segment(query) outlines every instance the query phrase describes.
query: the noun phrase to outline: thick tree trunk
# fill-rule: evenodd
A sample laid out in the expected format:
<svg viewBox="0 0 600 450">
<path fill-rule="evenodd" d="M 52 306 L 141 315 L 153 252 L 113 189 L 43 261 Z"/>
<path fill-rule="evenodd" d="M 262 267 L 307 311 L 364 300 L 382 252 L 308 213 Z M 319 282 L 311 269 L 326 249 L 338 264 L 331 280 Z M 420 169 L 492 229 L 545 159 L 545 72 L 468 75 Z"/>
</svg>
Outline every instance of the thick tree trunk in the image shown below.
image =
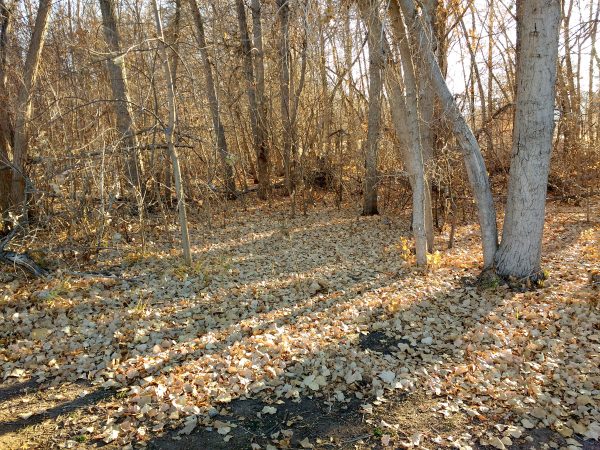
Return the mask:
<svg viewBox="0 0 600 450">
<path fill-rule="evenodd" d="M 460 145 L 464 160 L 469 180 L 478 208 L 479 221 L 481 229 L 483 250 L 484 268 L 492 268 L 494 264 L 494 257 L 498 245 L 496 215 L 489 179 L 481 152 L 476 139 L 461 113 L 460 109 L 446 83 L 429 42 L 429 39 L 421 22 L 422 18 L 417 13 L 413 0 L 397 0 L 401 8 L 408 26 L 418 34 L 420 43 L 434 89 L 446 116 L 450 123 Z"/>
<path fill-rule="evenodd" d="M 102 17 L 105 40 L 111 53 L 111 57 L 106 61 L 110 79 L 113 98 L 115 102 L 115 110 L 117 122 L 117 128 L 126 151 L 126 177 L 128 182 L 136 191 L 136 195 L 143 195 L 144 186 L 142 182 L 143 172 L 143 166 L 136 134 L 136 128 L 133 118 L 125 65 L 125 57 L 122 53 L 120 33 L 118 28 L 114 0 L 99 0 Z"/>
<path fill-rule="evenodd" d="M 13 205 L 24 204 L 23 213 L 26 213 L 25 194 L 24 163 L 27 157 L 28 149 L 28 130 L 32 112 L 32 92 L 35 84 L 47 29 L 51 4 L 51 0 L 40 0 L 33 32 L 27 54 L 24 69 L 23 80 L 19 90 L 16 106 L 13 146 L 13 170 L 11 184 L 11 194 Z"/>
<path fill-rule="evenodd" d="M 225 179 L 225 188 L 228 198 L 236 198 L 236 190 L 233 166 L 230 153 L 229 153 L 223 125 L 220 116 L 220 107 L 214 83 L 211 64 L 209 58 L 205 36 L 203 21 L 195 0 L 189 0 L 195 24 L 198 43 L 203 62 L 206 81 L 206 92 L 212 118 L 214 128 L 217 139 L 217 144 L 219 153 L 223 167 Z"/>
<path fill-rule="evenodd" d="M 176 148 L 174 144 L 174 130 L 176 122 L 176 118 L 175 95 L 173 82 L 171 77 L 172 73 L 169 64 L 167 49 L 164 40 L 164 36 L 161 18 L 158 4 L 158 0 L 153 0 L 153 4 L 157 33 L 159 40 L 159 50 L 166 82 L 169 112 L 168 128 L 165 131 L 166 138 L 174 173 L 174 177 L 178 204 L 178 210 L 182 241 L 182 248 L 185 262 L 188 266 L 192 264 L 192 258 L 189 238 L 185 199 L 183 187 L 179 160 Z"/>
<path fill-rule="evenodd" d="M 247 88 L 247 94 L 249 105 L 250 119 L 258 168 L 259 188 L 260 198 L 264 199 L 267 197 L 270 187 L 268 150 L 265 129 L 265 120 L 260 111 L 265 108 L 258 105 L 251 41 L 249 36 L 244 0 L 236 0 L 236 7 L 243 58 L 243 67 Z"/>
<path fill-rule="evenodd" d="M 499 275 L 519 277 L 538 277 L 540 270 L 541 251 L 547 184 L 554 124 L 554 110 L 556 71 L 560 17 L 560 0 L 523 0 L 517 4 L 517 77 L 516 108 L 514 120 L 512 154 L 506 211 L 501 245 L 496 256 L 496 268 Z"/>
<path fill-rule="evenodd" d="M 385 62 L 384 56 L 383 29 L 378 16 L 378 4 L 376 0 L 358 0 L 358 4 L 362 17 L 366 24 L 368 33 L 369 59 L 369 87 L 368 91 L 369 99 L 367 139 L 365 146 L 365 163 L 366 169 L 363 199 L 363 215 L 373 215 L 378 214 L 378 172 L 377 168 L 378 158 L 378 143 L 381 124 L 382 78 Z"/>
</svg>

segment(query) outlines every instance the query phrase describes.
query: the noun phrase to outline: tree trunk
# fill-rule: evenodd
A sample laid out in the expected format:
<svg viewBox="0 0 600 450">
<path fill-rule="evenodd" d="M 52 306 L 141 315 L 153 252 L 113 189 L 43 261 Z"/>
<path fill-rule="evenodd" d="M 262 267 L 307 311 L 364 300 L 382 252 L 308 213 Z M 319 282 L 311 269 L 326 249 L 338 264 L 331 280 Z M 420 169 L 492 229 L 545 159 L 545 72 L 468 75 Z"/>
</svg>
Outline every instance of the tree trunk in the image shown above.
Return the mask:
<svg viewBox="0 0 600 450">
<path fill-rule="evenodd" d="M 424 212 L 424 225 L 427 241 L 426 250 L 432 252 L 434 248 L 433 211 L 431 200 L 431 187 L 427 175 L 427 167 L 433 163 L 433 146 L 426 151 L 424 142 L 433 145 L 431 129 L 431 124 L 423 120 L 421 109 L 421 102 L 422 98 L 432 109 L 434 98 L 430 98 L 433 91 L 430 85 L 425 89 L 419 89 L 419 84 L 415 74 L 416 67 L 421 67 L 424 58 L 419 57 L 420 65 L 415 64 L 409 43 L 409 37 L 397 3 L 390 1 L 388 8 L 391 18 L 392 26 L 396 35 L 396 40 L 399 44 L 402 64 L 404 68 L 406 86 L 407 106 L 407 121 L 415 119 L 417 128 L 418 141 L 407 142 L 412 149 L 410 157 L 414 160 L 412 176 L 416 178 L 423 176 L 424 190 L 423 204 Z M 433 120 L 433 109 L 429 119 Z M 414 103 L 414 107 L 409 103 Z M 426 129 L 427 133 L 423 134 Z"/>
<path fill-rule="evenodd" d="M 11 3 L 6 4 L 4 0 L 0 0 L 0 222 L 4 219 L 11 204 L 10 199 L 12 172 L 9 164 L 12 151 L 12 129 L 10 121 L 8 101 L 9 97 L 7 89 L 7 56 L 8 38 L 10 34 L 13 18 L 13 9 L 14 5 Z"/>
<path fill-rule="evenodd" d="M 158 0 L 153 0 L 153 6 L 157 32 L 159 40 L 159 48 L 162 65 L 166 82 L 169 112 L 168 128 L 164 131 L 173 167 L 178 205 L 178 210 L 182 241 L 182 248 L 185 262 L 188 266 L 192 264 L 192 258 L 189 239 L 188 227 L 184 192 L 182 182 L 180 165 L 177 150 L 174 144 L 174 131 L 176 120 L 175 93 L 173 89 L 172 73 L 169 66 L 169 62 L 160 15 Z"/>
<path fill-rule="evenodd" d="M 419 125 L 419 111 L 418 92 L 413 62 L 404 25 L 399 16 L 392 15 L 396 36 L 396 40 L 400 46 L 401 61 L 405 77 L 401 77 L 400 69 L 395 73 L 397 79 L 389 68 L 386 72 L 386 78 L 389 89 L 389 99 L 392 118 L 397 135 L 404 141 L 402 146 L 405 150 L 403 156 L 409 175 L 409 179 L 413 192 L 413 232 L 415 241 L 417 265 L 423 267 L 427 265 L 427 255 L 426 210 L 425 191 L 426 187 L 424 170 L 423 155 Z M 405 85 L 406 101 L 402 92 L 402 85 Z M 389 52 L 386 45 L 386 52 Z"/>
<path fill-rule="evenodd" d="M 243 68 L 247 86 L 247 94 L 249 105 L 250 119 L 258 168 L 260 198 L 265 199 L 270 188 L 268 150 L 264 128 L 265 121 L 258 104 L 252 52 L 252 46 L 248 32 L 248 28 L 244 0 L 236 0 L 236 8 L 240 33 L 241 46 L 243 55 Z"/>
<path fill-rule="evenodd" d="M 429 39 L 421 22 L 422 18 L 418 15 L 412 0 L 398 0 L 408 26 L 418 34 L 420 46 L 423 50 L 423 55 L 427 64 L 433 87 L 444 111 L 445 116 L 450 122 L 461 148 L 470 184 L 477 202 L 479 219 L 482 237 L 484 268 L 492 268 L 494 264 L 494 256 L 498 247 L 497 238 L 496 214 L 488 176 L 482 155 L 476 139 L 461 113 L 460 109 L 446 83 L 429 42 Z"/>
<path fill-rule="evenodd" d="M 121 48 L 121 41 L 115 9 L 114 0 L 99 0 L 102 16 L 104 36 L 112 57 L 107 59 L 107 63 L 113 98 L 115 102 L 115 110 L 117 122 L 117 129 L 126 151 L 126 177 L 128 182 L 136 191 L 136 196 L 143 195 L 144 186 L 142 182 L 143 172 L 143 166 L 136 133 L 136 129 L 133 117 L 127 79 L 124 55 Z"/>
<path fill-rule="evenodd" d="M 51 0 L 40 0 L 34 28 L 26 58 L 22 83 L 19 90 L 16 106 L 13 147 L 13 170 L 11 184 L 11 197 L 14 205 L 24 204 L 23 213 L 26 214 L 27 210 L 25 203 L 26 197 L 24 171 L 24 163 L 27 157 L 28 149 L 28 130 L 32 112 L 32 92 L 35 84 L 47 29 L 51 4 Z"/>
<path fill-rule="evenodd" d="M 290 61 L 289 38 L 289 5 L 288 0 L 277 0 L 278 13 L 280 28 L 280 43 L 279 47 L 280 59 L 280 86 L 281 108 L 281 114 L 283 130 L 283 152 L 285 176 L 285 182 L 288 193 L 291 196 L 295 189 L 295 162 L 292 153 L 293 132 L 292 127 L 290 100 Z"/>
<path fill-rule="evenodd" d="M 252 0 L 251 4 L 253 25 L 253 43 L 255 52 L 254 63 L 254 67 L 256 78 L 257 124 L 259 141 L 256 151 L 259 184 L 258 189 L 258 197 L 263 200 L 267 199 L 270 191 L 270 167 L 268 142 L 267 107 L 265 96 L 264 63 L 264 56 L 262 34 L 262 8 L 260 0 Z"/>
<path fill-rule="evenodd" d="M 189 0 L 195 24 L 198 44 L 200 48 L 200 52 L 203 62 L 206 81 L 206 92 L 212 118 L 214 128 L 217 139 L 217 144 L 219 153 L 223 167 L 225 178 L 225 188 L 228 198 L 236 198 L 236 190 L 234 173 L 231 156 L 228 150 L 224 129 L 220 116 L 220 107 L 214 83 L 211 64 L 209 58 L 205 37 L 203 21 L 195 0 Z"/>
<path fill-rule="evenodd" d="M 547 184 L 554 124 L 554 104 L 560 16 L 560 0 L 524 0 L 517 4 L 517 77 L 516 108 L 514 120 L 512 154 L 505 219 L 501 244 L 496 256 L 497 273 L 504 276 L 525 277 L 537 277 L 540 272 L 541 252 Z"/>
<path fill-rule="evenodd" d="M 382 78 L 385 62 L 384 58 L 383 29 L 378 16 L 378 5 L 376 0 L 358 0 L 359 9 L 367 27 L 369 52 L 369 87 L 368 91 L 369 99 L 367 139 L 365 149 L 366 156 L 365 163 L 366 169 L 363 202 L 363 215 L 373 215 L 378 214 L 377 198 L 378 194 L 378 174 L 377 170 L 378 142 L 380 132 L 381 118 L 382 86 Z"/>
</svg>

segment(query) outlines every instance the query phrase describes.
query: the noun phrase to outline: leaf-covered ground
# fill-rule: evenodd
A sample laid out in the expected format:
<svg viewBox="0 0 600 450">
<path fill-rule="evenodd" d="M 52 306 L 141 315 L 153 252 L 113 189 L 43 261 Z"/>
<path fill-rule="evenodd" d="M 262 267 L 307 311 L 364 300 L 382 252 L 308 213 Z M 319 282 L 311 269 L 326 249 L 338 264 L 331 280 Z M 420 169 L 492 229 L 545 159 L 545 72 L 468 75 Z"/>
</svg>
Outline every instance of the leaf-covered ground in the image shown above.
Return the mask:
<svg viewBox="0 0 600 450">
<path fill-rule="evenodd" d="M 198 223 L 191 226 L 196 262 L 191 270 L 182 265 L 169 239 L 174 230 L 156 230 L 145 255 L 135 254 L 136 245 L 123 243 L 120 236 L 114 236 L 114 250 L 99 263 L 92 275 L 57 274 L 52 280 L 28 280 L 2 269 L 0 289 L 0 448 L 81 448 L 106 444 L 114 448 L 145 446 L 152 448 L 524 448 L 600 449 L 600 291 L 589 278 L 600 266 L 599 204 L 594 202 L 588 223 L 585 209 L 549 204 L 543 259 L 550 279 L 534 292 L 475 283 L 481 266 L 478 230 L 474 225 L 458 227 L 455 247 L 432 257 L 429 273 L 416 271 L 406 250 L 407 222 L 395 217 L 360 217 L 355 209 L 309 211 L 308 216 L 284 220 L 283 209 L 269 208 L 229 212 L 227 221 L 215 220 L 211 229 Z M 445 249 L 447 234 L 440 235 L 437 247 Z M 114 279 L 100 275 L 102 270 L 119 275 Z"/>
</svg>

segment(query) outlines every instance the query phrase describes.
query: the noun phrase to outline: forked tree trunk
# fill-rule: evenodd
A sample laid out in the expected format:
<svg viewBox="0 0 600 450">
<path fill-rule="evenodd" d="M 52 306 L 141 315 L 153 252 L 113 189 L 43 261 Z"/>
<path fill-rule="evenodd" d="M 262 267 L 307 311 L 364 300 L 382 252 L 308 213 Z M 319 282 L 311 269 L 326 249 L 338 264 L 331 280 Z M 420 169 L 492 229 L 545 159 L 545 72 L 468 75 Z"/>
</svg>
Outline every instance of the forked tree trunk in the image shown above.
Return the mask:
<svg viewBox="0 0 600 450">
<path fill-rule="evenodd" d="M 167 86 L 167 91 L 169 114 L 169 118 L 167 127 L 165 134 L 173 168 L 177 199 L 178 203 L 178 210 L 182 241 L 182 248 L 185 262 L 188 266 L 192 264 L 192 258 L 190 245 L 184 192 L 182 182 L 180 166 L 177 150 L 174 144 L 174 130 L 176 122 L 176 116 L 175 95 L 167 51 L 164 39 L 164 35 L 158 2 L 158 0 L 152 0 L 159 43 L 160 56 Z"/>
<path fill-rule="evenodd" d="M 428 98 L 431 94 L 431 87 L 425 88 L 426 94 L 419 90 L 419 84 L 416 75 L 416 67 L 420 67 L 414 61 L 409 42 L 409 37 L 397 3 L 391 1 L 388 6 L 392 25 L 401 54 L 401 60 L 405 75 L 406 105 L 406 125 L 418 135 L 413 137 L 407 143 L 411 149 L 411 154 L 406 156 L 412 159 L 411 179 L 418 180 L 417 184 L 421 183 L 420 178 L 423 177 L 423 201 L 424 226 L 426 241 L 426 251 L 432 252 L 434 248 L 433 213 L 431 198 L 431 189 L 427 179 L 427 165 L 432 163 L 433 157 L 433 147 L 426 151 L 424 142 L 429 142 L 432 135 L 431 130 L 431 124 L 423 121 L 421 114 L 421 99 L 433 107 L 433 99 Z M 413 211 L 415 199 L 415 192 L 413 192 Z M 430 135 L 424 136 L 424 130 Z"/>
<path fill-rule="evenodd" d="M 24 204 L 23 213 L 27 214 L 27 208 L 25 204 L 25 189 L 24 166 L 28 151 L 28 130 L 32 112 L 32 92 L 35 84 L 47 29 L 51 4 L 51 0 L 40 0 L 33 32 L 29 46 L 26 58 L 22 83 L 20 87 L 16 104 L 13 149 L 13 170 L 11 184 L 11 191 L 12 201 L 14 205 Z"/>
<path fill-rule="evenodd" d="M 499 275 L 519 277 L 538 277 L 540 270 L 541 252 L 546 194 L 554 125 L 554 111 L 556 72 L 560 17 L 560 0 L 524 0 L 517 3 L 517 74 L 516 109 L 514 118 L 512 154 L 505 219 L 501 244 L 496 256 L 496 268 Z"/>
<path fill-rule="evenodd" d="M 209 58 L 205 36 L 203 21 L 195 0 L 189 0 L 190 5 L 195 24 L 198 44 L 200 48 L 200 52 L 203 62 L 206 81 L 206 92 L 212 118 L 214 128 L 217 139 L 217 144 L 219 153 L 223 167 L 225 179 L 225 188 L 228 198 L 236 198 L 236 190 L 233 166 L 230 153 L 229 153 L 224 129 L 220 116 L 220 107 L 214 83 L 211 64 Z"/>
<path fill-rule="evenodd" d="M 417 120 L 416 95 L 414 86 L 409 89 L 407 85 L 408 75 L 402 79 L 399 71 L 392 75 L 388 69 L 386 77 L 389 93 L 389 100 L 392 118 L 395 130 L 401 142 L 402 154 L 409 176 L 409 180 L 412 190 L 412 206 L 413 212 L 412 223 L 415 242 L 417 266 L 427 266 L 427 242 L 425 228 L 425 187 L 422 152 Z M 407 87 L 405 100 L 401 86 L 404 80 Z"/>
<path fill-rule="evenodd" d="M 130 186 L 136 190 L 136 197 L 144 194 L 144 187 L 142 182 L 143 166 L 136 134 L 136 128 L 133 118 L 131 103 L 129 94 L 124 55 L 122 54 L 121 41 L 115 9 L 114 0 L 99 0 L 102 17 L 105 40 L 111 54 L 107 61 L 107 65 L 115 107 L 117 129 L 126 151 L 126 168 L 125 175 Z"/>
<path fill-rule="evenodd" d="M 378 173 L 377 169 L 378 149 L 378 143 L 380 131 L 382 94 L 382 77 L 385 63 L 383 46 L 383 29 L 378 16 L 378 4 L 376 0 L 358 0 L 358 5 L 362 16 L 367 26 L 368 34 L 369 58 L 369 87 L 368 91 L 369 99 L 367 140 L 365 147 L 365 162 L 366 168 L 363 201 L 363 215 L 373 215 L 378 214 L 377 198 L 378 194 Z"/>
<path fill-rule="evenodd" d="M 482 237 L 484 269 L 492 268 L 494 264 L 494 258 L 498 244 L 496 214 L 489 179 L 481 152 L 476 139 L 461 113 L 460 109 L 448 87 L 437 62 L 422 22 L 422 17 L 417 12 L 413 0 L 391 0 L 398 1 L 408 26 L 417 33 L 422 51 L 434 89 L 446 116 L 452 126 L 462 152 L 471 188 L 477 203 L 479 220 Z"/>
</svg>

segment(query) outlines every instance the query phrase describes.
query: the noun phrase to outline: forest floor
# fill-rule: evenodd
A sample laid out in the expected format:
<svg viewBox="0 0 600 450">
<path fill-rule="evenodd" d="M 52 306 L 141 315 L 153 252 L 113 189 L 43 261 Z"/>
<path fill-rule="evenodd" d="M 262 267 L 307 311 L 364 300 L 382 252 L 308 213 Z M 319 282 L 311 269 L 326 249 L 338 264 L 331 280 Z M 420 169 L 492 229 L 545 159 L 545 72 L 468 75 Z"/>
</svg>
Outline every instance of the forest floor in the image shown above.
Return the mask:
<svg viewBox="0 0 600 450">
<path fill-rule="evenodd" d="M 595 199 L 587 222 L 585 208 L 549 203 L 544 241 L 543 266 L 550 276 L 543 287 L 528 291 L 476 283 L 482 258 L 476 225 L 458 226 L 454 249 L 446 250 L 447 230 L 438 237 L 440 252 L 432 257 L 428 273 L 416 270 L 402 237 L 409 237 L 406 217 L 360 217 L 357 208 L 309 210 L 308 216 L 285 220 L 283 206 L 242 209 L 215 218 L 212 229 L 194 220 L 191 235 L 196 263 L 191 269 L 183 266 L 171 240 L 177 228 L 157 229 L 147 237 L 145 254 L 136 253 L 139 246 L 115 234 L 101 259 L 85 268 L 95 272 L 85 275 L 66 270 L 67 259 L 55 261 L 51 280 L 34 280 L 0 266 L 0 448 L 109 448 L 146 447 L 155 449 L 398 448 L 600 449 L 600 290 L 591 283 L 589 273 L 600 268 L 600 199 Z"/>
</svg>

